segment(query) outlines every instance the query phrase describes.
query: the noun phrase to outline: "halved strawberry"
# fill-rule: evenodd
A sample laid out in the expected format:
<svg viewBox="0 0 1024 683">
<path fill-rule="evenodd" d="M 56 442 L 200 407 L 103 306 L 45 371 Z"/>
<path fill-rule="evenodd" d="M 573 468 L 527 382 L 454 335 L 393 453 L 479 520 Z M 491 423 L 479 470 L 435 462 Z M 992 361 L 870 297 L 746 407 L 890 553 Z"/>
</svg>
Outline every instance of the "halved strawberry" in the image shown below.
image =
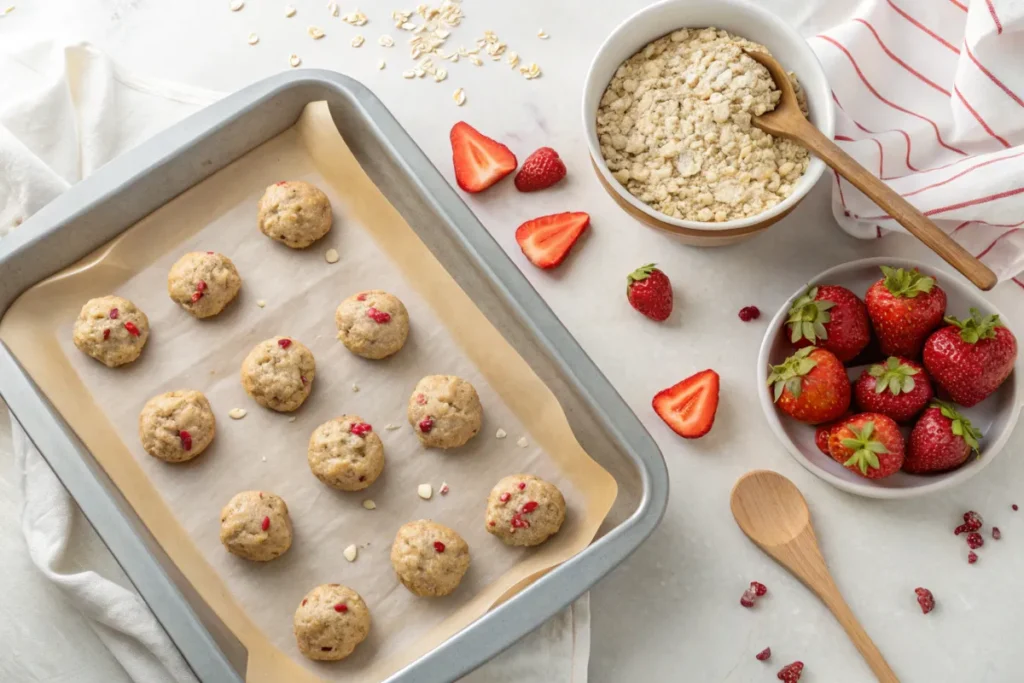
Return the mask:
<svg viewBox="0 0 1024 683">
<path fill-rule="evenodd" d="M 450 134 L 455 174 L 458 185 L 467 192 L 474 193 L 483 191 L 514 171 L 517 166 L 517 159 L 508 147 L 482 134 L 467 123 L 459 121 L 452 127 Z"/>
<path fill-rule="evenodd" d="M 699 438 L 708 433 L 713 425 L 718 405 L 720 380 L 718 373 L 709 369 L 698 373 L 655 395 L 652 404 L 655 411 L 673 431 L 685 438 Z"/>
<path fill-rule="evenodd" d="M 515 237 L 523 252 L 534 265 L 544 269 L 556 267 L 565 259 L 572 246 L 589 225 L 590 217 L 586 212 L 566 212 L 536 218 L 524 223 L 517 229 Z"/>
</svg>

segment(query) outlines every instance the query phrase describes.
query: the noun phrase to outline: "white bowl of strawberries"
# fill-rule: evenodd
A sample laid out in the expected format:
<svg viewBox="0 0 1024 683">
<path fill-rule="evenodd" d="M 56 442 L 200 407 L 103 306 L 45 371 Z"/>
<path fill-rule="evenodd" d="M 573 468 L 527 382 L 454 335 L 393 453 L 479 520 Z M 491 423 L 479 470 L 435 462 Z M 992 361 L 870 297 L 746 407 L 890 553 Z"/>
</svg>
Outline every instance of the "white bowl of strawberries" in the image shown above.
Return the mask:
<svg viewBox="0 0 1024 683">
<path fill-rule="evenodd" d="M 1018 365 L 1017 341 L 1006 320 L 967 282 L 925 264 L 874 257 L 844 264 L 823 272 L 798 291 L 774 317 L 763 340 L 758 359 L 758 380 L 767 385 L 760 398 L 768 423 L 796 460 L 811 472 L 844 491 L 875 498 L 906 498 L 946 489 L 977 474 L 1001 451 L 1017 420 L 1024 402 Z"/>
</svg>

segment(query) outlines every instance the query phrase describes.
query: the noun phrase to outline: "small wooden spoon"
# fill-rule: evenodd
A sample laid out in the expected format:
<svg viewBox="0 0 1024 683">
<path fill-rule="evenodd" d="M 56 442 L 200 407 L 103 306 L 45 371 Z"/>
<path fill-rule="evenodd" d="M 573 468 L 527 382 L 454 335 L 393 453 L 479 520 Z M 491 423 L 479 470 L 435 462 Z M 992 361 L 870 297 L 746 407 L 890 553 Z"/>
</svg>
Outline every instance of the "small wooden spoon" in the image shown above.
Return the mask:
<svg viewBox="0 0 1024 683">
<path fill-rule="evenodd" d="M 996 274 L 946 234 L 912 205 L 842 150 L 808 121 L 800 109 L 791 82 L 782 66 L 772 57 L 760 51 L 746 51 L 749 56 L 767 68 L 781 94 L 781 98 L 775 109 L 753 119 L 754 125 L 772 135 L 793 140 L 805 147 L 845 178 L 914 235 L 982 290 L 990 290 L 997 282 Z"/>
<path fill-rule="evenodd" d="M 819 597 L 839 621 L 880 682 L 885 683 L 900 683 L 898 679 L 843 599 L 829 572 L 816 541 L 806 501 L 793 483 L 778 473 L 764 470 L 748 472 L 738 480 L 731 493 L 731 509 L 740 528 L 753 542 L 793 574 Z"/>
</svg>

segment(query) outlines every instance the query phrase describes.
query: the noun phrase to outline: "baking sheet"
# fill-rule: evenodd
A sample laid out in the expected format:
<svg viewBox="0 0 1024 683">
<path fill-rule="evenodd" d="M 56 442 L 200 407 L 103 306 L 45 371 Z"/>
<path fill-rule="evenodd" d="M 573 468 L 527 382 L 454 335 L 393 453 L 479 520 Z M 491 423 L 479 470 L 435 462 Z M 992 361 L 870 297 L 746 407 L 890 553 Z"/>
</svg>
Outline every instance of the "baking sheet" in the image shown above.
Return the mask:
<svg viewBox="0 0 1024 683">
<path fill-rule="evenodd" d="M 310 105 L 296 125 L 158 210 L 95 254 L 22 295 L 0 323 L 0 335 L 90 449 L 179 568 L 250 653 L 248 680 L 380 680 L 428 651 L 539 574 L 586 547 L 615 498 L 616 483 L 577 443 L 554 396 L 464 294 L 358 166 L 322 104 Z M 458 530 L 470 545 L 472 565 L 458 591 L 443 599 L 418 599 L 399 585 L 388 560 L 391 541 L 402 522 L 431 518 Z M 291 631 L 292 612 L 311 587 L 328 581 L 350 585 L 366 599 L 374 619 L 370 636 L 347 661 L 327 664 L 310 663 L 298 654 Z M 538 549 L 509 549 L 484 530 L 485 496 L 501 477 L 524 470 L 556 482 L 566 496 L 569 513 L 560 533 Z M 362 493 L 342 493 L 322 485 L 308 470 L 305 454 L 309 435 L 318 424 L 343 413 L 357 413 L 372 424 L 384 442 L 387 462 L 382 478 Z M 199 389 L 209 397 L 217 418 L 218 435 L 209 449 L 190 464 L 169 465 L 148 457 L 137 440 L 137 417 L 143 403 L 154 394 L 181 388 Z M 421 448 L 405 417 L 405 404 L 417 380 L 425 374 L 458 374 L 475 384 L 485 409 L 482 432 L 463 448 L 445 452 Z M 312 394 L 296 414 L 279 414 L 261 408 L 245 395 L 237 373 L 242 360 L 255 343 L 275 335 L 289 335 L 310 347 L 318 363 Z M 271 490 L 287 500 L 295 527 L 295 542 L 286 556 L 267 564 L 250 563 L 225 553 L 219 542 L 218 511 L 235 492 L 249 489 Z M 80 354 L 71 342 L 71 323 L 85 299 L 113 292 L 131 299 L 149 315 L 152 333 L 140 360 L 113 371 Z M 349 353 L 335 338 L 334 309 L 346 295 L 371 287 L 388 290 L 403 300 L 410 312 L 412 329 L 406 348 L 389 360 L 368 362 Z M 309 249 L 295 252 L 261 235 L 255 225 L 255 204 L 266 185 L 284 178 L 306 180 L 320 186 L 331 199 L 336 221 L 329 235 Z M 233 258 L 244 279 L 240 298 L 217 318 L 199 322 L 180 309 L 166 295 L 166 272 L 179 255 L 190 250 L 218 250 Z M 426 502 L 415 494 L 419 483 L 432 483 L 436 495 Z M 349 564 L 341 553 L 350 542 L 360 546 L 359 559 Z M 230 420 L 226 413 L 237 406 L 249 411 L 243 420 Z M 323 253 L 333 246 L 342 258 L 328 265 Z M 436 493 L 443 481 L 452 489 L 446 497 Z M 374 499 L 377 510 L 364 510 L 361 501 Z"/>
</svg>

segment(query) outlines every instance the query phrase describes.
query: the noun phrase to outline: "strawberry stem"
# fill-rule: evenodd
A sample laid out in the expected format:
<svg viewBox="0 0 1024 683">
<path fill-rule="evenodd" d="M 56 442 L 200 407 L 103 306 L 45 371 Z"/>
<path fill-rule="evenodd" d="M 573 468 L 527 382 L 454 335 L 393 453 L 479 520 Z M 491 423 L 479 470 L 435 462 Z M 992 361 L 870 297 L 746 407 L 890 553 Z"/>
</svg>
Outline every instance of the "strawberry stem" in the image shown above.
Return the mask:
<svg viewBox="0 0 1024 683">
<path fill-rule="evenodd" d="M 852 425 L 847 427 L 854 436 L 853 438 L 846 438 L 841 440 L 841 444 L 846 448 L 854 451 L 850 457 L 843 464 L 848 467 L 852 465 L 858 468 L 862 474 L 866 475 L 868 468 L 879 469 L 880 465 L 878 454 L 889 454 L 888 448 L 880 442 L 871 438 L 874 430 L 874 421 L 867 421 L 859 430 Z"/>
<path fill-rule="evenodd" d="M 777 402 L 782 395 L 784 390 L 788 389 L 795 398 L 799 398 L 802 391 L 802 377 L 806 375 L 817 366 L 817 361 L 808 357 L 817 348 L 813 347 L 804 347 L 789 357 L 781 364 L 772 367 L 767 382 L 768 386 L 774 388 L 773 401 Z"/>
<path fill-rule="evenodd" d="M 903 363 L 896 357 L 889 357 L 885 363 L 873 365 L 869 370 L 869 374 L 877 379 L 874 390 L 877 395 L 887 390 L 896 397 L 901 393 L 909 393 L 914 390 L 916 383 L 913 376 L 919 374 L 919 370 L 909 365 Z"/>
<path fill-rule="evenodd" d="M 962 340 L 970 344 L 974 344 L 983 339 L 993 339 L 996 335 L 996 328 L 1002 326 L 998 313 L 984 317 L 977 308 L 970 308 L 970 318 L 960 320 L 952 316 L 945 317 L 945 322 L 959 329 Z"/>
<path fill-rule="evenodd" d="M 951 403 L 936 399 L 932 402 L 931 407 L 938 408 L 943 416 L 951 421 L 951 430 L 954 435 L 960 436 L 975 453 L 979 453 L 979 439 L 983 437 L 983 434 L 971 424 L 970 420 L 961 415 Z"/>
<path fill-rule="evenodd" d="M 835 303 L 827 300 L 817 301 L 815 299 L 819 291 L 817 287 L 813 287 L 795 301 L 789 311 L 789 316 L 787 320 L 791 333 L 791 342 L 796 343 L 803 337 L 813 344 L 818 340 L 827 340 L 828 336 L 824 324 L 829 323 L 831 319 L 830 309 L 834 307 Z"/>
<path fill-rule="evenodd" d="M 935 284 L 935 279 L 929 276 L 922 275 L 917 269 L 907 270 L 900 268 L 895 269 L 887 266 L 880 266 L 885 277 L 884 282 L 885 286 L 894 297 L 901 298 L 914 298 L 923 293 L 929 293 Z"/>
</svg>

